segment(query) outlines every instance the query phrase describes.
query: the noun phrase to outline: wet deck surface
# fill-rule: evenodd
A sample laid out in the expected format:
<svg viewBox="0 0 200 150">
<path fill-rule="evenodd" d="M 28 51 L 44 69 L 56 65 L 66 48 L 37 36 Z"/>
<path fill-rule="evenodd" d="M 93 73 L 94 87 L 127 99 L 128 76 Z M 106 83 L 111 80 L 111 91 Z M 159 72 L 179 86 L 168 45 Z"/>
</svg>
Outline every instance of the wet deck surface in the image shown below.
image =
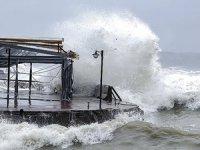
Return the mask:
<svg viewBox="0 0 200 150">
<path fill-rule="evenodd" d="M 51 112 L 58 111 L 78 110 L 99 110 L 99 99 L 97 98 L 92 97 L 74 96 L 72 100 L 69 102 L 65 101 L 64 103 L 59 100 L 59 95 L 49 95 L 44 94 L 42 95 L 34 94 L 33 93 L 32 98 L 39 99 L 41 100 L 33 100 L 31 101 L 31 105 L 29 105 L 27 97 L 29 96 L 22 94 L 19 97 L 21 97 L 21 99 L 19 98 L 18 103 L 18 107 L 16 108 L 14 108 L 14 99 L 10 99 L 9 104 L 9 108 L 5 107 L 7 106 L 7 99 L 0 98 L 0 111 L 18 111 L 21 109 L 23 109 L 25 111 L 44 111 L 42 112 L 49 111 L 53 111 Z M 102 109 L 127 109 L 135 107 L 137 107 L 137 106 L 133 104 L 129 104 L 123 103 L 114 105 L 116 104 L 114 103 L 107 103 L 106 101 L 102 100 Z M 6 97 L 6 95 L 1 93 L 2 97 Z M 13 96 L 14 95 L 10 94 L 10 97 L 13 98 Z M 89 109 L 88 108 L 88 101 L 89 103 Z"/>
<path fill-rule="evenodd" d="M 7 108 L 7 104 L 6 93 L 0 93 L 1 98 L 0 99 L 0 117 L 9 121 L 13 123 L 18 123 L 25 122 L 37 124 L 41 126 L 52 124 L 57 124 L 65 126 L 81 125 L 86 124 L 94 123 L 96 122 L 101 123 L 110 119 L 114 119 L 116 115 L 122 112 L 127 112 L 131 115 L 138 115 L 136 114 L 142 115 L 144 114 L 142 110 L 136 105 L 132 104 L 120 103 L 115 105 L 115 102 L 111 103 L 107 103 L 106 101 L 102 100 L 102 109 L 99 109 L 99 99 L 92 97 L 86 97 L 74 95 L 72 100 L 70 102 L 66 101 L 60 101 L 59 94 L 55 95 L 56 94 L 39 93 L 41 94 L 36 93 L 32 94 L 32 98 L 31 105 L 29 105 L 27 90 L 19 94 L 18 107 L 14 109 L 14 101 L 13 97 L 14 97 L 13 93 L 10 93 L 10 98 L 9 108 Z M 89 110 L 88 107 L 88 101 L 89 103 Z M 39 100 L 33 100 L 37 98 Z"/>
</svg>

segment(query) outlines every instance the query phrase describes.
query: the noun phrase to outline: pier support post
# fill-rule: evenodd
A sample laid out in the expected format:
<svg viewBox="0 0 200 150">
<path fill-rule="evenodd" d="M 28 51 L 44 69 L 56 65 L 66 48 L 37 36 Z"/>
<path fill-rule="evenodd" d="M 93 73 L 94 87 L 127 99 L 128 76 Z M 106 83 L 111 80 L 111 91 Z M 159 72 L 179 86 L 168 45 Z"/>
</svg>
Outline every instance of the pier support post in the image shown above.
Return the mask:
<svg viewBox="0 0 200 150">
<path fill-rule="evenodd" d="M 61 72 L 62 78 L 61 76 L 62 80 L 62 93 L 61 100 L 65 100 L 71 98 L 72 96 L 72 71 L 73 71 L 72 68 L 72 62 L 74 61 L 68 60 L 63 60 L 62 65 L 62 74 Z"/>
<path fill-rule="evenodd" d="M 32 63 L 30 63 L 30 67 L 29 80 L 29 105 L 31 105 L 31 93 L 32 79 Z"/>
<path fill-rule="evenodd" d="M 61 66 L 61 81 L 62 79 L 61 83 L 62 81 L 61 85 L 62 83 L 62 88 L 61 101 L 64 99 L 65 99 L 65 80 L 64 75 L 65 69 L 64 68 L 65 64 L 64 66 L 64 59 Z"/>
<path fill-rule="evenodd" d="M 6 50 L 8 54 L 8 71 L 7 84 L 7 109 L 9 106 L 9 101 L 10 97 L 9 97 L 10 83 L 10 57 L 11 53 L 10 52 L 10 48 L 9 48 Z"/>
<path fill-rule="evenodd" d="M 16 66 L 16 73 L 15 84 L 15 88 L 14 101 L 14 108 L 17 108 L 18 104 L 18 61 L 17 59 Z"/>
</svg>

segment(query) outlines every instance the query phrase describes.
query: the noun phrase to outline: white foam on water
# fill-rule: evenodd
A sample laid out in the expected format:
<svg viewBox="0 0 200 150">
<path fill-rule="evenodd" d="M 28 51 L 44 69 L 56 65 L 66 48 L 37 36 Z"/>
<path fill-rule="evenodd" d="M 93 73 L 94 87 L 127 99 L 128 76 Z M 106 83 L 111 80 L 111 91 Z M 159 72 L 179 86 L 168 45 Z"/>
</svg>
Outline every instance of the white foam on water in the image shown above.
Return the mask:
<svg viewBox="0 0 200 150">
<path fill-rule="evenodd" d="M 0 149 L 5 150 L 33 150 L 47 146 L 57 147 L 63 149 L 75 144 L 75 143 L 79 143 L 83 145 L 88 145 L 100 143 L 107 141 L 112 139 L 113 133 L 114 130 L 124 125 L 129 122 L 140 118 L 132 116 L 130 118 L 128 114 L 122 114 L 117 116 L 115 120 L 107 121 L 101 124 L 95 123 L 88 125 L 84 125 L 76 127 L 74 126 L 69 127 L 69 128 L 55 124 L 42 127 L 38 127 L 37 125 L 31 124 L 26 123 L 16 124 L 7 123 L 5 120 L 0 123 Z"/>
<path fill-rule="evenodd" d="M 162 83 L 163 83 L 165 87 L 165 91 L 170 91 L 170 94 L 169 94 L 171 101 L 176 100 L 181 104 L 185 103 L 187 107 L 193 110 L 195 109 L 199 109 L 200 107 L 200 72 L 198 71 L 189 71 L 173 68 L 169 68 L 165 69 L 162 69 Z"/>
</svg>

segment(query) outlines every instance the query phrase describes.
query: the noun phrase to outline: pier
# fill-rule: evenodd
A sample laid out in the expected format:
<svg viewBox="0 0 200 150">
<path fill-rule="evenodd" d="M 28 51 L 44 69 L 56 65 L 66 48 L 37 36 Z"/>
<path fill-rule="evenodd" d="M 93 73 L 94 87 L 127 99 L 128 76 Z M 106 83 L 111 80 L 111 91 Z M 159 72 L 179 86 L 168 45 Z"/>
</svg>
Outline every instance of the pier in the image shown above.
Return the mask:
<svg viewBox="0 0 200 150">
<path fill-rule="evenodd" d="M 123 103 L 121 99 L 112 86 L 107 89 L 107 94 L 104 101 L 100 95 L 100 106 L 98 96 L 94 97 L 86 97 L 75 95 L 73 92 L 73 59 L 79 55 L 72 51 L 64 51 L 63 46 L 64 38 L 48 38 L 6 37 L 0 37 L 0 68 L 6 69 L 7 73 L 1 73 L 0 80 L 6 82 L 7 87 L 3 87 L 0 98 L 0 109 L 1 117 L 11 121 L 12 122 L 21 122 L 25 121 L 42 125 L 51 124 L 60 124 L 66 126 L 81 124 L 87 124 L 95 122 L 102 122 L 114 118 L 117 113 L 124 112 L 131 112 L 142 115 L 143 111 L 136 105 L 127 103 Z M 33 83 L 41 82 L 33 80 L 33 70 L 34 64 L 56 64 L 60 65 L 61 75 L 61 93 L 46 94 L 39 92 L 33 88 Z M 28 71 L 29 80 L 19 80 L 19 75 L 20 73 L 18 68 L 20 64 L 29 64 L 29 73 Z M 11 76 L 11 67 L 15 67 L 14 80 Z M 27 87 L 23 89 L 18 87 L 23 83 L 25 83 Z M 102 91 L 102 84 L 101 89 Z"/>
</svg>

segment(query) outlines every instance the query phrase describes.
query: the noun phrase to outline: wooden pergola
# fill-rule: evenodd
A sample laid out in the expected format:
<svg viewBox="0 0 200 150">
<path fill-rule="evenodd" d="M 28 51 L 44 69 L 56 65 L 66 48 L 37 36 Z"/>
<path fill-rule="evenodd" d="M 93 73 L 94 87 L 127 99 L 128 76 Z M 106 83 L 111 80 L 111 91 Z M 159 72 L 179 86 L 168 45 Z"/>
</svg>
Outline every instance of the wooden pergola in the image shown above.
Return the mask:
<svg viewBox="0 0 200 150">
<path fill-rule="evenodd" d="M 14 107 L 18 107 L 18 81 L 19 83 L 18 76 L 18 64 L 27 63 L 31 64 L 30 65 L 29 78 L 29 105 L 31 105 L 31 96 L 32 74 L 32 64 L 34 63 L 53 64 L 61 64 L 62 68 L 61 67 L 62 72 L 61 75 L 62 85 L 62 89 L 61 100 L 65 100 L 70 98 L 72 94 L 72 80 L 73 62 L 68 53 L 63 50 L 63 45 L 64 39 L 62 38 L 42 38 L 20 37 L 0 37 L 0 68 L 8 68 L 7 85 L 7 108 L 9 107 L 9 103 L 10 95 L 9 96 L 10 88 L 10 67 L 15 65 L 16 67 L 15 83 L 14 102 Z"/>
</svg>

